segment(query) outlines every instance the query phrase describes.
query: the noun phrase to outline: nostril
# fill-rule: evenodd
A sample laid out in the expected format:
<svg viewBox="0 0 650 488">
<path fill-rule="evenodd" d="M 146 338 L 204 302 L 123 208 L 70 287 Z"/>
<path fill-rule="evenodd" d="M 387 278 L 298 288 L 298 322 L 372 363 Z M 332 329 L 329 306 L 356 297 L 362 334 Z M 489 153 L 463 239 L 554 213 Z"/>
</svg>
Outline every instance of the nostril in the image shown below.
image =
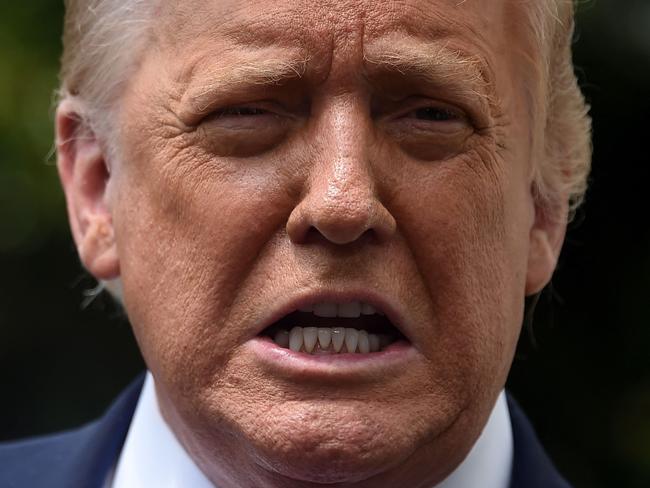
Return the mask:
<svg viewBox="0 0 650 488">
<path fill-rule="evenodd" d="M 342 245 L 352 243 L 358 239 L 369 230 L 369 222 L 367 217 L 363 218 L 358 217 L 334 218 L 336 216 L 328 216 L 313 223 L 312 228 L 319 232 L 326 239 L 332 243 Z"/>
<path fill-rule="evenodd" d="M 315 233 L 320 234 L 323 238 L 332 243 L 341 245 L 350 243 L 356 240 L 372 226 L 372 204 L 365 202 L 351 202 L 343 198 L 334 202 L 327 198 L 315 198 L 315 195 L 310 195 L 295 208 L 287 223 L 287 231 L 294 242 L 301 242 Z"/>
<path fill-rule="evenodd" d="M 304 238 L 301 243 L 304 244 L 324 244 L 328 243 L 332 244 L 341 245 L 355 243 L 365 242 L 378 239 L 375 233 L 372 229 L 365 230 L 360 236 L 350 240 L 339 240 L 328 237 L 322 233 L 315 227 L 311 226 L 306 233 Z"/>
<path fill-rule="evenodd" d="M 294 208 L 287 222 L 286 229 L 291 241 L 297 244 L 324 239 L 334 244 L 341 245 L 353 243 L 368 234 L 379 240 L 387 240 L 395 232 L 396 224 L 394 217 L 373 194 L 362 201 L 351 202 L 349 198 L 347 199 L 341 197 L 340 201 L 333 202 L 329 199 L 316 198 L 316 195 L 309 195 Z M 318 234 L 318 238 L 312 237 Z"/>
</svg>

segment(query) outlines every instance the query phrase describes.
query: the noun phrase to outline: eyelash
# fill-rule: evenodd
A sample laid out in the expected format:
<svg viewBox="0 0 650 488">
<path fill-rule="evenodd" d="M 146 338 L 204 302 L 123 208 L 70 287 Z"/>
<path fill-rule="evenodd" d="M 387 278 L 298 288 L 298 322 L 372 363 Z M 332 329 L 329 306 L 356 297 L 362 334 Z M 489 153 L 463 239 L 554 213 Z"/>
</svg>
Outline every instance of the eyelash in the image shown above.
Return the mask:
<svg viewBox="0 0 650 488">
<path fill-rule="evenodd" d="M 409 112 L 404 116 L 408 116 L 412 114 L 418 119 L 434 122 L 444 122 L 455 121 L 459 119 L 458 115 L 449 109 L 427 106 L 429 107 L 420 107 Z"/>
<path fill-rule="evenodd" d="M 408 112 L 405 116 L 412 115 L 421 120 L 425 120 L 433 122 L 443 122 L 454 121 L 459 119 L 458 115 L 452 111 L 444 108 L 432 107 L 421 107 Z M 241 117 L 256 116 L 265 115 L 269 113 L 268 111 L 257 107 L 243 106 L 234 106 L 232 107 L 227 107 L 219 111 L 215 114 L 217 118 L 230 116 Z"/>
<path fill-rule="evenodd" d="M 217 117 L 232 116 L 256 116 L 268 114 L 269 112 L 263 109 L 257 107 L 243 106 L 234 106 L 232 107 L 227 107 L 223 109 L 218 111 L 216 114 Z"/>
</svg>

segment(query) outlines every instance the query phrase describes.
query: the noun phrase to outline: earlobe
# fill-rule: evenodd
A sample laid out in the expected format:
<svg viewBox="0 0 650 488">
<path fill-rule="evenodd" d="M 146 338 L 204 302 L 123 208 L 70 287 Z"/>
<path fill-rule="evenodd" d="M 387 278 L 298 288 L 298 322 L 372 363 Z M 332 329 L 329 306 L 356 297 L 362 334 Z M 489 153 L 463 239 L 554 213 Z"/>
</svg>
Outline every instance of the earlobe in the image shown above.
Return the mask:
<svg viewBox="0 0 650 488">
<path fill-rule="evenodd" d="M 530 231 L 529 240 L 528 264 L 525 295 L 529 296 L 540 292 L 550 281 L 557 263 L 564 239 L 567 224 L 568 204 L 555 206 L 552 210 L 536 208 L 535 219 Z"/>
<path fill-rule="evenodd" d="M 117 252 L 112 215 L 108 203 L 108 188 L 110 177 L 102 147 L 96 136 L 80 115 L 80 110 L 72 100 L 64 100 L 57 109 L 56 121 L 57 166 L 65 194 L 71 229 L 82 263 L 97 279 L 106 280 L 119 277 L 119 260 Z"/>
<path fill-rule="evenodd" d="M 81 260 L 84 265 L 93 275 L 99 279 L 108 280 L 119 277 L 119 261 L 116 249 L 115 240 L 112 223 L 110 217 L 101 216 L 96 218 L 90 218 L 86 227 L 84 235 L 77 247 Z"/>
</svg>

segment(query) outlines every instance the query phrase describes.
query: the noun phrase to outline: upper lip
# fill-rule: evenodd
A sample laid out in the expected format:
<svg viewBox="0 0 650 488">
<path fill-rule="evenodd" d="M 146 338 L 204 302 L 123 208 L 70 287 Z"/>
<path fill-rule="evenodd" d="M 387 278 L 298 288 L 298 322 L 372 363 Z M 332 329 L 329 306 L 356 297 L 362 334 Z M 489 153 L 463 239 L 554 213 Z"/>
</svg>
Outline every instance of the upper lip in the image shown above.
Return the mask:
<svg viewBox="0 0 650 488">
<path fill-rule="evenodd" d="M 389 298 L 378 292 L 374 292 L 369 290 L 347 290 L 345 291 L 332 291 L 314 292 L 288 298 L 287 301 L 277 307 L 273 308 L 256 329 L 255 334 L 258 335 L 265 329 L 291 313 L 310 305 L 326 302 L 331 303 L 347 303 L 356 301 L 363 302 L 372 306 L 377 310 L 385 314 L 386 318 L 410 341 L 413 342 L 409 336 L 410 329 L 407 324 L 405 316 L 399 305 Z"/>
</svg>

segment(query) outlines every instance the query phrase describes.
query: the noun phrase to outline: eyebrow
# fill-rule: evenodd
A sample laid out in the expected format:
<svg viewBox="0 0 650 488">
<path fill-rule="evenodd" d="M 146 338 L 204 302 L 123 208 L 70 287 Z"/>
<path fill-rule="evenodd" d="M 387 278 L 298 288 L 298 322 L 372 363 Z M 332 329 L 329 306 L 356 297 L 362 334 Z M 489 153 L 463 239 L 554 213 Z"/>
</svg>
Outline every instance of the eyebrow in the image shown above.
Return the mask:
<svg viewBox="0 0 650 488">
<path fill-rule="evenodd" d="M 396 73 L 406 78 L 421 79 L 426 83 L 449 94 L 460 103 L 474 104 L 478 101 L 487 112 L 494 97 L 494 88 L 486 61 L 478 55 L 472 55 L 451 47 L 448 42 L 441 40 L 430 40 L 400 36 L 396 38 L 383 38 L 375 40 L 364 47 L 364 74 L 370 78 L 383 73 Z M 254 88 L 280 86 L 290 81 L 304 77 L 308 70 L 311 58 L 303 50 L 279 48 L 275 45 L 249 51 L 239 50 L 233 58 L 233 62 L 225 62 L 201 72 L 200 76 L 205 82 L 195 81 L 183 96 L 186 114 L 201 115 L 211 111 L 214 100 L 249 91 Z M 192 68 L 190 77 L 194 77 L 196 70 Z"/>
<path fill-rule="evenodd" d="M 240 51 L 233 63 L 227 62 L 201 73 L 200 78 L 207 80 L 205 83 L 197 82 L 182 96 L 189 104 L 190 110 L 197 115 L 208 111 L 217 93 L 233 94 L 231 92 L 243 92 L 254 87 L 262 87 L 279 86 L 293 79 L 302 78 L 306 73 L 310 57 L 293 50 L 262 49 L 247 53 L 243 59 Z"/>
<path fill-rule="evenodd" d="M 379 72 L 397 73 L 401 76 L 420 79 L 451 94 L 462 102 L 479 101 L 488 107 L 494 97 L 494 86 L 487 61 L 477 54 L 470 54 L 450 46 L 450 42 L 422 40 L 411 37 L 402 38 L 397 39 L 385 38 L 373 42 L 365 48 L 364 55 L 368 75 L 371 77 Z"/>
</svg>

